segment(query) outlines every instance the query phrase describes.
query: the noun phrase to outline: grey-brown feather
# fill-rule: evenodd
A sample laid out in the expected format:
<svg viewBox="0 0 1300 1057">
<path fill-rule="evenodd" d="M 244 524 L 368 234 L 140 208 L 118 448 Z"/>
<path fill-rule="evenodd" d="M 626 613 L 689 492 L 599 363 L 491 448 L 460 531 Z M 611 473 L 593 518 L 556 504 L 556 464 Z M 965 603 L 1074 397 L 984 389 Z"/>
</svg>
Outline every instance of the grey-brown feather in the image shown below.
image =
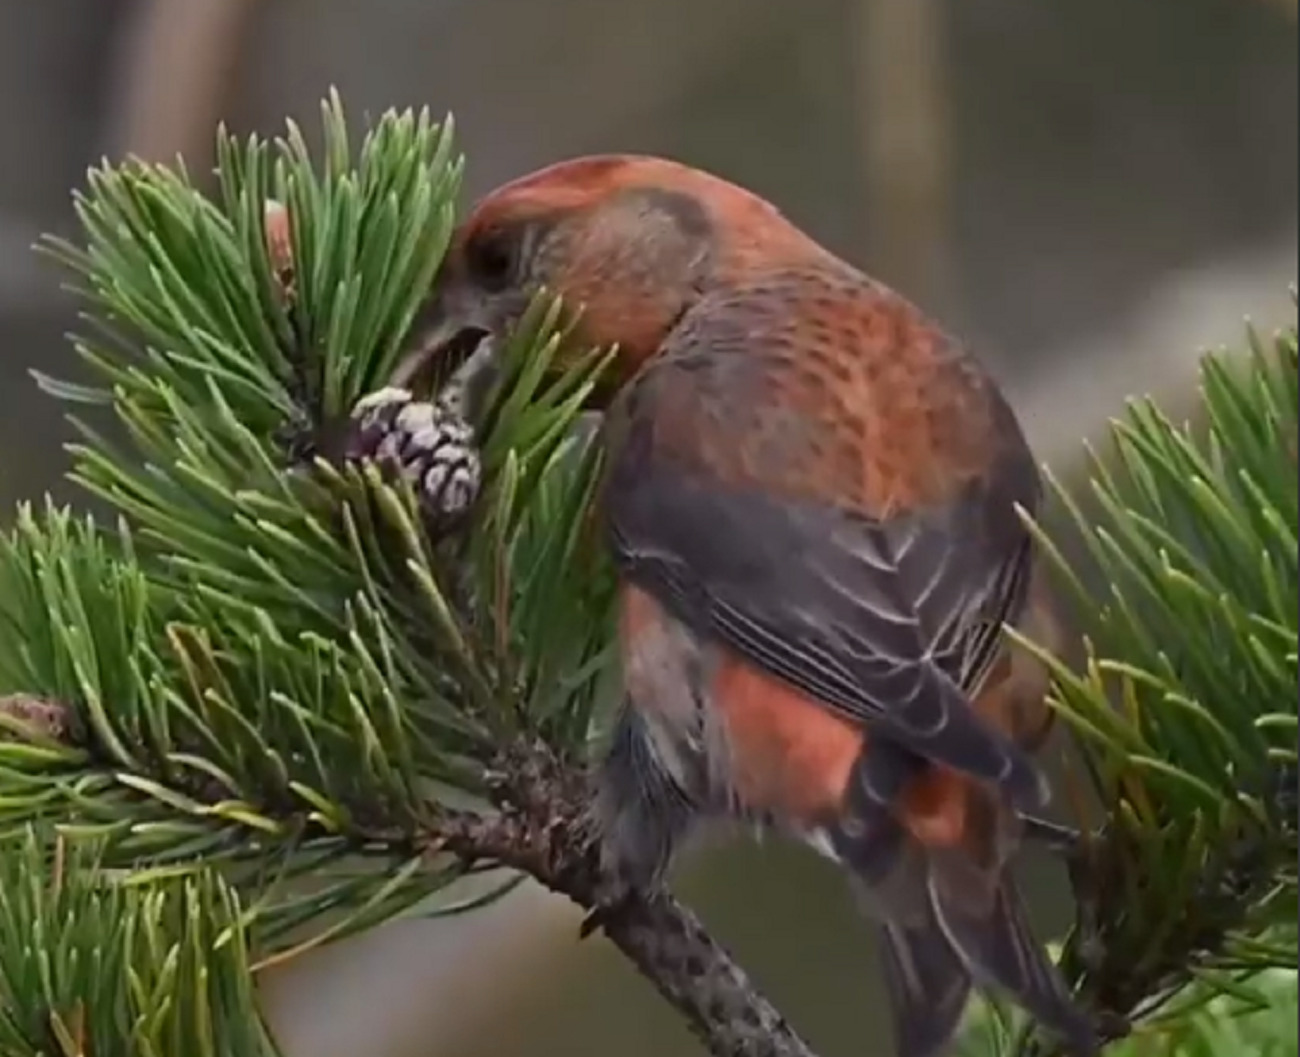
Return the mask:
<svg viewBox="0 0 1300 1057">
<path fill-rule="evenodd" d="M 1008 787 L 1022 804 L 1038 806 L 1043 794 L 1036 765 L 974 713 L 961 684 L 969 675 L 972 638 L 1007 608 L 1004 599 L 991 597 L 988 571 L 976 554 L 966 555 L 947 527 L 921 523 L 874 525 L 832 509 L 777 503 L 761 495 L 724 489 L 649 458 L 632 456 L 612 471 L 608 511 L 613 547 L 622 577 L 659 599 L 666 609 L 702 637 L 722 643 L 751 663 L 923 757 Z M 920 540 L 899 560 L 896 539 Z M 993 566 L 997 581 L 1018 576 Z"/>
<path fill-rule="evenodd" d="M 937 762 L 991 783 L 990 793 L 1037 805 L 1045 791 L 1034 762 L 976 715 L 970 704 L 1002 647 L 1002 622 L 1015 623 L 1023 611 L 1033 546 L 1014 507 L 1037 507 L 1039 478 L 1008 406 L 994 393 L 991 411 L 1003 442 L 988 467 L 945 503 L 877 519 L 829 501 L 795 500 L 720 479 L 683 455 L 682 436 L 717 430 L 720 407 L 743 417 L 745 392 L 762 393 L 743 361 L 764 338 L 736 315 L 708 315 L 707 306 L 688 316 L 660 356 L 628 390 L 607 431 L 613 457 L 604 497 L 611 545 L 622 577 L 660 603 L 681 652 L 671 679 L 632 679 L 631 701 L 601 775 L 599 809 L 614 861 L 633 877 L 660 884 L 674 849 L 695 821 L 729 806 L 717 791 L 726 784 L 725 745 L 707 733 L 710 714 L 701 667 L 714 650 L 725 649 L 860 723 L 871 732 L 842 818 L 805 838 L 848 866 L 876 909 L 903 1057 L 929 1057 L 948 1043 L 973 979 L 1005 988 L 1082 1053 L 1092 1052 L 1091 1027 L 1074 1006 L 1041 947 L 1031 938 L 1005 865 L 1016 835 L 998 830 L 1016 817 L 994 807 L 985 859 L 961 862 L 962 850 L 934 856 L 910 839 L 892 813 L 899 792 L 920 767 Z M 808 437 L 809 424 L 788 411 L 764 422 L 765 449 L 776 459 Z M 723 400 L 683 402 L 674 395 L 712 390 Z M 641 643 L 632 652 L 642 666 L 655 650 Z"/>
</svg>

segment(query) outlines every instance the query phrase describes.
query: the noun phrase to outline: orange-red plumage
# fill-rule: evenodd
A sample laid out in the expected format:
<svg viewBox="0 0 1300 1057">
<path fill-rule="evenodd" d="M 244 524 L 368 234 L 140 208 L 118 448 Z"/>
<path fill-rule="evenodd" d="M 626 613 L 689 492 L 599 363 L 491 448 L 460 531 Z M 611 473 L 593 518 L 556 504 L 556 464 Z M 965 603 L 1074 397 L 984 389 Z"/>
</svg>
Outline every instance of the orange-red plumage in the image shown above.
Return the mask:
<svg viewBox="0 0 1300 1057">
<path fill-rule="evenodd" d="M 609 470 L 600 509 L 621 581 L 621 633 L 626 702 L 597 784 L 595 808 L 608 864 L 635 888 L 658 885 L 683 834 L 702 817 L 728 813 L 766 822 L 803 837 L 840 862 L 877 905 L 902 1055 L 928 1057 L 947 1045 L 973 980 L 1003 986 L 1080 1053 L 1094 1052 L 1095 1038 L 1027 927 L 1006 863 L 1021 827 L 1018 810 L 1042 803 L 1043 780 L 1028 757 L 1048 728 L 1045 672 L 1001 638 L 1004 621 L 1034 631 L 1055 628 L 1032 546 L 1016 508 L 1038 504 L 1039 477 L 1014 415 L 980 362 L 909 302 L 825 250 L 759 197 L 724 180 L 660 158 L 611 156 L 564 162 L 507 184 L 480 201 L 456 234 L 430 303 L 437 334 L 467 329 L 500 334 L 516 320 L 533 291 L 545 285 L 579 310 L 578 345 L 618 345 L 620 353 L 599 395 Z"/>
<path fill-rule="evenodd" d="M 742 661 L 727 657 L 720 665 L 709 691 L 719 707 L 736 759 L 733 781 L 738 797 L 752 812 L 762 814 L 776 812 L 805 827 L 819 827 L 841 812 L 854 765 L 867 738 L 864 731 L 788 685 L 764 675 Z"/>
<path fill-rule="evenodd" d="M 707 691 L 717 706 L 737 761 L 732 781 L 738 798 L 753 812 L 781 811 L 809 825 L 820 825 L 840 812 L 852 767 L 862 748 L 864 732 L 789 686 L 767 676 L 733 657 L 724 657 L 712 672 Z M 621 597 L 624 654 L 663 664 L 662 642 L 671 635 L 670 620 L 657 602 L 636 587 L 625 587 Z M 680 698 L 644 693 L 636 695 L 650 708 L 674 709 L 681 706 Z M 651 688 L 639 686 L 635 661 L 629 676 L 633 693 Z"/>
</svg>

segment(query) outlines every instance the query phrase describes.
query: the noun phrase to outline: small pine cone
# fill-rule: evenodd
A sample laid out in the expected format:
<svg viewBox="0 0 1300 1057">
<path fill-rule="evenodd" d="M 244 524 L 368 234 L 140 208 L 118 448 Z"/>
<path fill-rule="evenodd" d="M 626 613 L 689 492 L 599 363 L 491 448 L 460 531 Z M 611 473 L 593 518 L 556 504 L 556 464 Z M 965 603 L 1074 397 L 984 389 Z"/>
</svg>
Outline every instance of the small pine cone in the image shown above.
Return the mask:
<svg viewBox="0 0 1300 1057">
<path fill-rule="evenodd" d="M 414 483 L 432 529 L 446 529 L 461 518 L 478 498 L 482 470 L 473 427 L 460 415 L 452 404 L 441 400 L 433 403 L 416 400 L 409 390 L 386 387 L 367 396 L 355 405 L 345 458 L 349 460 L 371 460 L 397 471 Z"/>
<path fill-rule="evenodd" d="M 0 695 L 0 712 L 19 721 L 38 734 L 55 741 L 69 743 L 75 734 L 75 718 L 71 709 L 62 703 L 26 694 Z"/>
</svg>

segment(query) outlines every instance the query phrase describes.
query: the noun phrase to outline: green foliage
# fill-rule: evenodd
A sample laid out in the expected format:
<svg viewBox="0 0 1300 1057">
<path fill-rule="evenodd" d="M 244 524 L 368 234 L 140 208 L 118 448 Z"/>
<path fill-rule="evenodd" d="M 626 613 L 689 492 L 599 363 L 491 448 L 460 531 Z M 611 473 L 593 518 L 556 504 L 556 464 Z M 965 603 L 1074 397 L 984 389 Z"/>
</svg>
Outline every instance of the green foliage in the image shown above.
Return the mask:
<svg viewBox="0 0 1300 1057">
<path fill-rule="evenodd" d="M 1140 1020 L 1142 1031 L 1171 1031 L 1189 1016 L 1189 997 L 1225 994 L 1249 1001 L 1261 970 L 1296 966 L 1296 795 L 1298 574 L 1297 421 L 1297 340 L 1294 327 L 1266 346 L 1252 334 L 1249 356 L 1210 355 L 1202 361 L 1203 422 L 1181 427 L 1167 420 L 1150 401 L 1134 401 L 1125 419 L 1115 425 L 1112 458 L 1093 460 L 1094 517 L 1057 485 L 1108 591 L 1098 600 L 1040 533 L 1089 617 L 1086 666 L 1081 674 L 1052 658 L 1058 707 L 1078 735 L 1091 782 L 1106 809 L 1106 825 L 1084 848 L 1074 872 L 1081 917 L 1063 950 L 1062 965 L 1094 1009 Z"/>
<path fill-rule="evenodd" d="M 90 843 L 55 841 L 31 829 L 5 842 L 0 860 L 0 996 L 0 1054 L 41 1054 L 53 1057 L 169 1057 L 181 1053 L 204 1057 L 270 1057 L 279 1053 L 257 1016 L 242 929 L 235 927 L 241 913 L 238 898 L 213 871 L 150 885 L 101 883 L 95 848 Z"/>
<path fill-rule="evenodd" d="M 451 886 L 481 869 L 443 851 L 435 838 L 440 811 L 485 806 L 502 752 L 539 736 L 563 756 L 580 759 L 602 701 L 612 588 L 585 535 L 600 455 L 575 427 L 603 358 L 588 353 L 563 373 L 548 371 L 570 344 L 557 303 L 540 297 L 505 347 L 505 369 L 478 425 L 484 458 L 484 488 L 463 533 L 433 532 L 409 483 L 334 458 L 353 403 L 388 379 L 448 243 L 461 170 L 448 126 L 411 113 L 385 115 L 353 151 L 336 97 L 323 107 L 324 149 L 315 162 L 295 127 L 274 144 L 219 135 L 219 195 L 207 201 L 183 172 L 134 162 L 95 169 L 77 205 L 87 242 L 49 246 L 78 279 L 87 331 L 77 342 L 94 385 L 39 380 L 47 391 L 85 406 L 72 476 L 114 511 L 111 526 L 48 505 L 24 507 L 0 547 L 0 1054 L 271 1054 L 248 985 L 255 968 L 410 910 L 451 914 L 501 894 L 512 881 L 487 875 L 471 903 L 452 902 Z M 1060 708 L 1076 730 L 1109 819 L 1077 871 L 1082 912 L 1061 961 L 1095 1009 L 1144 1015 L 1141 1032 L 1180 1053 L 1203 1053 L 1245 1029 L 1261 1053 L 1276 1009 L 1294 1010 L 1294 979 L 1259 972 L 1295 963 L 1295 779 L 1297 630 L 1296 343 L 1294 330 L 1247 360 L 1207 360 L 1205 429 L 1176 428 L 1143 402 L 1116 429 L 1116 461 L 1096 464 L 1097 523 L 1078 521 L 1110 591 L 1091 622 L 1089 663 L 1081 676 L 1054 662 Z M 291 274 L 267 251 L 266 199 L 288 207 Z M 975 1018 L 1000 1053 L 1025 1042 L 991 1005 Z M 1268 1001 L 1275 1009 L 1233 1021 L 1222 1007 Z"/>
<path fill-rule="evenodd" d="M 1295 969 L 1269 969 L 1251 976 L 1246 993 L 1234 994 L 1203 984 L 1191 984 L 1185 991 L 1175 1009 L 1158 1024 L 1142 1024 L 1133 1036 L 1106 1048 L 1107 1057 L 1293 1057 L 1299 1052 L 1296 1029 L 1300 1000 Z M 984 1003 L 973 1003 L 959 1050 L 960 1057 L 1009 1052 L 1017 1044 L 1023 1025 L 1020 1018 L 1004 1009 L 994 1009 Z"/>
<path fill-rule="evenodd" d="M 450 237 L 461 168 L 448 127 L 410 113 L 384 115 L 353 154 L 337 98 L 324 105 L 324 150 L 315 165 L 297 128 L 274 144 L 219 135 L 220 195 L 209 202 L 181 171 L 133 162 L 96 169 L 76 203 L 87 245 L 50 244 L 77 278 L 89 325 L 76 344 L 97 385 L 39 380 L 48 392 L 113 414 L 112 428 L 78 417 L 72 476 L 118 513 L 112 530 L 62 509 L 22 507 L 15 529 L 0 542 L 0 688 L 67 707 L 72 737 L 56 737 L 7 717 L 0 732 L 0 862 L 42 817 L 69 847 L 94 846 L 95 863 L 78 856 L 78 898 L 104 900 L 124 923 L 69 931 L 70 958 L 113 957 L 179 1008 L 158 1023 L 189 1024 L 199 1015 L 190 978 L 158 961 L 168 925 L 222 902 L 226 942 L 263 965 L 419 906 L 424 913 L 458 913 L 447 887 L 479 869 L 437 849 L 432 837 L 439 810 L 483 804 L 490 767 L 510 740 L 544 733 L 561 751 L 581 753 L 592 720 L 612 598 L 607 576 L 562 581 L 564 567 L 583 544 L 580 515 L 594 486 L 598 454 L 573 428 L 602 359 L 589 354 L 559 378 L 544 369 L 565 342 L 557 303 L 540 297 L 507 345 L 503 373 L 480 424 L 485 482 L 464 534 L 432 535 L 409 483 L 330 457 L 354 401 L 387 380 Z M 87 1038 L 107 1038 L 133 1015 L 135 994 L 103 992 L 110 982 L 78 974 L 71 962 L 58 973 L 59 994 L 29 994 L 37 1018 L 78 1006 Z M 266 199 L 286 203 L 294 252 L 292 276 L 282 275 L 267 248 Z M 0 957 L 24 955 L 7 937 L 28 935 L 47 904 L 11 899 Z M 152 1054 L 145 1034 L 94 1053 Z M 493 898 L 515 882 L 483 879 L 478 900 Z M 35 1041 L 1 1050 L 19 1057 L 45 1052 Z M 150 943 L 121 944 L 138 927 Z M 206 1016 L 226 1015 L 215 996 Z"/>
</svg>

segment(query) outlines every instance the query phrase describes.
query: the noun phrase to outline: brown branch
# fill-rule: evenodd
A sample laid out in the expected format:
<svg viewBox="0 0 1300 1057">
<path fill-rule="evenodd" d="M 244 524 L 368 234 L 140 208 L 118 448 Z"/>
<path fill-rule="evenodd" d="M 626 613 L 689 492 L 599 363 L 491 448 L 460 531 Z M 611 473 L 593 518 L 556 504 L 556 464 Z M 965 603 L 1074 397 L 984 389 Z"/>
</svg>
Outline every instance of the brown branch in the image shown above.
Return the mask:
<svg viewBox="0 0 1300 1057">
<path fill-rule="evenodd" d="M 618 910 L 601 921 L 607 936 L 683 1017 L 696 1035 L 716 1057 L 815 1057 L 813 1052 L 757 988 L 727 950 L 711 937 L 701 920 L 669 894 L 650 900 L 634 897 L 619 904 Z M 590 911 L 604 906 L 613 887 L 601 870 L 589 828 L 584 823 L 585 792 L 579 767 L 566 766 L 543 744 L 515 748 L 501 763 L 496 815 L 443 814 L 431 846 L 476 862 L 487 861 L 517 869 Z"/>
</svg>

